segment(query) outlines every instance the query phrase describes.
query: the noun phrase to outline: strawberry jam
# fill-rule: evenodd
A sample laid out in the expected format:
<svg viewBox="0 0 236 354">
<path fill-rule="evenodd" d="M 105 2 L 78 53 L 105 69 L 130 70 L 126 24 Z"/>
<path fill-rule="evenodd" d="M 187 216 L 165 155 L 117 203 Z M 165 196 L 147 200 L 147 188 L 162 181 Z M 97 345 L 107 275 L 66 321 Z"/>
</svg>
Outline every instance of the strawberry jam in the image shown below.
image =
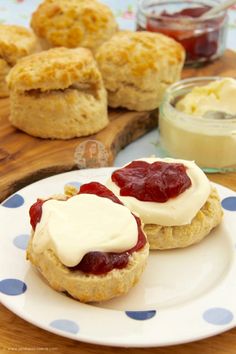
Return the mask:
<svg viewBox="0 0 236 354">
<path fill-rule="evenodd" d="M 36 201 L 31 207 L 29 211 L 30 217 L 30 222 L 33 229 L 34 230 L 35 230 L 37 223 L 40 222 L 42 213 L 42 206 L 45 201 L 40 199 L 37 199 L 37 203 Z"/>
<path fill-rule="evenodd" d="M 141 15 L 138 15 L 137 20 L 137 31 L 144 30 L 154 32 L 159 32 L 173 38 L 180 43 L 185 48 L 186 54 L 186 64 L 194 64 L 206 62 L 212 60 L 221 55 L 224 49 L 227 28 L 226 24 L 227 20 L 227 16 L 225 12 L 212 17 L 202 19 L 199 17 L 212 8 L 206 5 L 202 5 L 196 1 L 196 7 L 192 7 L 181 9 L 178 11 L 170 11 L 167 9 L 171 8 L 171 4 L 167 0 L 166 5 L 167 10 L 161 10 L 161 4 L 153 2 L 151 5 L 146 5 L 145 9 L 148 14 L 144 21 Z"/>
<path fill-rule="evenodd" d="M 68 268 L 73 271 L 79 270 L 84 272 L 98 275 L 100 274 L 104 274 L 110 271 L 115 268 L 117 269 L 121 269 L 127 266 L 129 259 L 130 254 L 143 248 L 146 243 L 146 238 L 142 230 L 141 225 L 140 219 L 135 216 L 134 217 L 136 220 L 138 232 L 138 239 L 137 243 L 134 247 L 130 249 L 125 252 L 119 253 L 93 252 L 90 252 L 85 255 L 79 264 L 74 267 Z M 78 194 L 94 194 L 98 196 L 110 199 L 114 202 L 123 205 L 123 203 L 109 190 L 103 185 L 97 182 L 93 182 L 86 184 L 82 185 Z M 42 214 L 42 206 L 45 201 L 38 199 L 37 202 L 32 205 L 29 212 L 30 214 L 30 220 L 33 230 L 35 230 L 37 223 L 40 222 Z"/>
<path fill-rule="evenodd" d="M 145 161 L 134 161 L 126 166 L 113 172 L 112 176 L 112 180 L 120 189 L 120 196 L 130 196 L 142 201 L 163 203 L 167 201 L 171 198 L 175 198 L 191 186 L 191 181 L 186 172 L 186 167 L 180 163 L 169 163 L 158 161 L 151 164 Z"/>
<path fill-rule="evenodd" d="M 165 10 L 160 13 L 160 16 L 171 17 L 171 18 L 175 17 L 186 17 L 197 18 L 201 16 L 209 10 L 212 8 L 209 6 L 200 6 L 202 7 L 188 8 L 184 9 L 178 12 L 171 13 L 171 14 L 169 13 Z"/>
</svg>

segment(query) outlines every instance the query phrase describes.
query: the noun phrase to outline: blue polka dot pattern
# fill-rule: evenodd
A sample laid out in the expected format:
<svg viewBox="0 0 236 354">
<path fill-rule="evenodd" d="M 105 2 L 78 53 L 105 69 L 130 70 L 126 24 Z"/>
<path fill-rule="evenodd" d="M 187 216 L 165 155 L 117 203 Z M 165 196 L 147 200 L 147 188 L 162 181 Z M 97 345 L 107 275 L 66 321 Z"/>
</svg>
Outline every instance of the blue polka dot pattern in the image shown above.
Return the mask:
<svg viewBox="0 0 236 354">
<path fill-rule="evenodd" d="M 77 334 L 79 331 L 79 327 L 76 322 L 70 320 L 62 319 L 58 319 L 51 322 L 50 325 L 53 328 L 58 329 L 62 331 L 68 332 L 73 334 Z"/>
<path fill-rule="evenodd" d="M 26 284 L 22 281 L 17 279 L 5 279 L 0 282 L 0 292 L 1 292 L 6 295 L 12 295 L 10 296 L 20 295 L 24 293 L 27 289 L 27 288 Z"/>
<path fill-rule="evenodd" d="M 73 186 L 78 189 L 79 189 L 82 183 L 75 181 L 71 181 L 73 182 L 69 182 L 64 186 L 69 186 L 67 185 Z"/>
<path fill-rule="evenodd" d="M 22 234 L 17 236 L 16 236 L 13 241 L 13 244 L 18 248 L 24 250 L 26 250 L 28 245 L 29 239 L 30 236 L 27 234 Z"/>
<path fill-rule="evenodd" d="M 209 323 L 215 325 L 226 325 L 230 323 L 233 319 L 234 316 L 233 316 L 232 312 L 224 308 L 219 308 L 215 307 L 217 308 L 211 308 L 204 312 L 203 315 L 204 320 Z"/>
<path fill-rule="evenodd" d="M 21 207 L 24 203 L 24 199 L 21 195 L 17 194 L 15 194 L 5 201 L 2 205 L 3 206 L 7 208 L 17 208 Z"/>
<path fill-rule="evenodd" d="M 222 200 L 222 207 L 227 210 L 232 211 L 236 211 L 236 197 L 232 196 L 233 197 L 228 197 Z"/>
<path fill-rule="evenodd" d="M 147 320 L 153 318 L 156 314 L 156 310 L 150 310 L 148 311 L 127 311 L 125 312 L 127 316 L 135 320 L 142 320 L 140 321 Z"/>
</svg>

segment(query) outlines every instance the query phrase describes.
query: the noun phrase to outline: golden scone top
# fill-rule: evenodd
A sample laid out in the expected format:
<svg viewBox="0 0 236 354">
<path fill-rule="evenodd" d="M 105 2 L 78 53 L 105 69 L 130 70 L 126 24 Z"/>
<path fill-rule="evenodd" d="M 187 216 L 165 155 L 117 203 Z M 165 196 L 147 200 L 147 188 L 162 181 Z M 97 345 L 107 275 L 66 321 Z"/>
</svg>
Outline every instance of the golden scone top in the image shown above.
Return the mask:
<svg viewBox="0 0 236 354">
<path fill-rule="evenodd" d="M 109 63 L 112 65 L 122 67 L 124 64 L 127 71 L 127 75 L 136 76 L 136 77 L 141 76 L 150 70 L 159 71 L 161 75 L 167 76 L 166 82 L 169 82 L 168 76 L 170 72 L 161 71 L 164 63 L 167 66 L 173 64 L 173 65 L 183 63 L 185 58 L 185 52 L 183 47 L 174 40 L 162 34 L 143 31 L 136 32 L 124 31 L 116 34 L 108 41 L 101 46 L 96 54 L 96 58 L 99 64 L 102 68 Z"/>
<path fill-rule="evenodd" d="M 117 30 L 117 24 L 114 16 L 111 10 L 104 4 L 96 0 L 45 0 L 32 15 L 31 25 L 37 36 L 45 40 L 49 46 L 62 46 L 72 48 L 82 46 L 94 50 L 105 41 L 109 39 Z"/>
<path fill-rule="evenodd" d="M 124 31 L 116 34 L 108 41 L 99 47 L 96 53 L 96 59 L 100 70 L 102 74 L 105 86 L 108 92 L 108 104 L 112 107 L 123 107 L 137 111 L 153 110 L 159 107 L 167 86 L 180 79 L 185 57 L 185 52 L 182 46 L 174 40 L 166 36 L 161 34 L 142 31 L 136 32 Z"/>
<path fill-rule="evenodd" d="M 53 90 L 65 89 L 74 84 L 94 85 L 94 86 L 98 87 L 102 85 L 102 78 L 91 52 L 86 48 L 69 49 L 61 47 L 52 49 L 31 55 L 20 60 L 8 75 L 7 80 L 9 89 L 16 92 L 21 92 L 38 89 L 42 92 Z"/>
<path fill-rule="evenodd" d="M 33 32 L 32 32 L 26 28 L 20 26 L 10 25 L 0 25 L 0 58 L 6 61 L 9 65 L 13 65 L 21 58 L 34 52 L 38 49 L 38 45 L 36 37 Z"/>
</svg>

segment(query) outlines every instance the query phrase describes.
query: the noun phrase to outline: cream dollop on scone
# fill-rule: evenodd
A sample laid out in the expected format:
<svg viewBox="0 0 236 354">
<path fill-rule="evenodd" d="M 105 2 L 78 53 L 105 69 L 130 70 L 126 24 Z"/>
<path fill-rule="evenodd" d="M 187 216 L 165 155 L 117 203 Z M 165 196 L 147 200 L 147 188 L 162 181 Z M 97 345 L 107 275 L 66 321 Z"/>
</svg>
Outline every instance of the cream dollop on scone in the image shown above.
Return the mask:
<svg viewBox="0 0 236 354">
<path fill-rule="evenodd" d="M 95 61 L 90 51 L 84 48 L 71 49 L 63 48 L 54 48 L 54 49 L 31 55 L 20 60 L 8 75 L 7 79 L 10 92 L 10 122 L 16 127 L 33 136 L 44 138 L 50 138 L 67 139 L 76 137 L 85 136 L 98 132 L 108 124 L 107 101 L 107 95 L 103 83 L 102 78 Z"/>
<path fill-rule="evenodd" d="M 96 58 L 104 80 L 105 86 L 108 92 L 108 104 L 112 107 L 124 107 L 129 109 L 138 111 L 147 110 L 153 110 L 159 106 L 166 88 L 174 82 L 180 79 L 181 73 L 185 58 L 185 52 L 182 46 L 174 40 L 164 35 L 158 33 L 144 32 L 134 32 L 124 31 L 116 34 L 108 41 L 101 46 L 96 53 Z"/>
<path fill-rule="evenodd" d="M 128 208 L 123 205 L 115 195 L 104 186 L 96 182 L 82 185 L 78 194 L 71 197 L 59 196 L 45 200 L 38 200 L 30 209 L 31 224 L 33 229 L 32 236 L 27 249 L 27 257 L 40 271 L 54 289 L 58 291 L 66 291 L 73 297 L 83 302 L 102 301 L 127 293 L 138 281 L 144 269 L 149 251 L 149 247 L 141 226 L 141 220 L 132 214 Z"/>
<path fill-rule="evenodd" d="M 111 37 L 117 30 L 117 24 L 114 15 L 108 6 L 96 0 L 44 0 L 39 6 L 37 10 L 33 13 L 31 21 L 31 26 L 41 41 L 43 47 L 45 48 L 62 46 L 70 48 L 81 47 L 85 47 L 95 51 L 100 45 Z"/>
<path fill-rule="evenodd" d="M 148 159 L 138 160 L 134 161 L 120 169 L 116 170 L 108 181 L 107 185 L 122 201 L 131 211 L 140 216 L 144 224 L 144 230 L 147 235 L 151 249 L 165 249 L 185 247 L 198 242 L 208 235 L 212 229 L 220 223 L 223 214 L 219 197 L 216 189 L 212 187 L 207 177 L 201 169 L 192 161 L 172 159 L 146 158 Z"/>
<path fill-rule="evenodd" d="M 1 24 L 0 27 L 0 97 L 7 97 L 9 94 L 6 81 L 6 77 L 12 67 L 16 64 L 19 59 L 40 50 L 39 45 L 36 37 L 33 32 L 21 26 L 11 25 L 7 25 Z"/>
</svg>

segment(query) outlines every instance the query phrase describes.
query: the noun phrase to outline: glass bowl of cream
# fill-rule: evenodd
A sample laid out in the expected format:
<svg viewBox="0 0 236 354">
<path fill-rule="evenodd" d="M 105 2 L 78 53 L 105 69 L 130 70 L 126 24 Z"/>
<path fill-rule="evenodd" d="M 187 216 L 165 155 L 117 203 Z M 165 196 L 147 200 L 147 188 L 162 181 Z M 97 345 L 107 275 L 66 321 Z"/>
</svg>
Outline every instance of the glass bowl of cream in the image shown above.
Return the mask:
<svg viewBox="0 0 236 354">
<path fill-rule="evenodd" d="M 170 86 L 167 90 L 160 108 L 159 119 L 160 144 L 166 155 L 171 157 L 189 160 L 193 160 L 206 172 L 221 172 L 236 171 L 236 80 L 232 78 L 210 77 L 200 77 L 182 80 Z"/>
</svg>

